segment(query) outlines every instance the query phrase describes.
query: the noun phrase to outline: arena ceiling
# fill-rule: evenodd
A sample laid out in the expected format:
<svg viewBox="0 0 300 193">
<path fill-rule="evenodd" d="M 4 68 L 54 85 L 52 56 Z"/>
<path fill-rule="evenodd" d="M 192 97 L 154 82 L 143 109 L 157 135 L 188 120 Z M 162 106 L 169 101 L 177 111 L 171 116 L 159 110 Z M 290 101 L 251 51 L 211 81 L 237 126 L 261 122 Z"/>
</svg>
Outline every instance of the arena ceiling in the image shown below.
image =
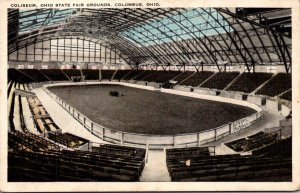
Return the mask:
<svg viewBox="0 0 300 193">
<path fill-rule="evenodd" d="M 30 10 L 8 9 L 8 54 L 29 45 L 45 39 L 60 37 L 83 37 L 87 39 L 92 39 L 99 43 L 117 49 L 129 59 L 129 63 L 134 66 L 141 65 L 217 65 L 218 68 L 225 63 L 232 64 L 245 64 L 248 71 L 257 64 L 284 64 L 288 73 L 291 66 L 291 9 L 273 8 L 188 8 L 128 9 L 87 9 L 38 9 Z"/>
</svg>

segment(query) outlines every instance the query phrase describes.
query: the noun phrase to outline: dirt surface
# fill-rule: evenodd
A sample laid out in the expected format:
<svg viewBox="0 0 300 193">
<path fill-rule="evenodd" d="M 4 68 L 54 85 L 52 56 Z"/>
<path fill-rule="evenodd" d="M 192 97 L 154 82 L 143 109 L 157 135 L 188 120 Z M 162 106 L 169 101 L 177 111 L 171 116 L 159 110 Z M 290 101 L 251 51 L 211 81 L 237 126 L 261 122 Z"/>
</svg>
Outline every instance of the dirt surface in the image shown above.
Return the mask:
<svg viewBox="0 0 300 193">
<path fill-rule="evenodd" d="M 108 128 L 127 132 L 149 134 L 177 134 L 197 132 L 211 129 L 247 116 L 255 112 L 253 109 L 241 106 L 213 101 L 175 95 L 135 88 L 117 85 L 102 84 L 104 85 L 65 86 L 48 88 L 54 93 L 60 97 L 66 102 L 75 108 L 95 122 Z M 110 91 L 120 91 L 125 96 L 115 97 L 110 96 Z"/>
</svg>

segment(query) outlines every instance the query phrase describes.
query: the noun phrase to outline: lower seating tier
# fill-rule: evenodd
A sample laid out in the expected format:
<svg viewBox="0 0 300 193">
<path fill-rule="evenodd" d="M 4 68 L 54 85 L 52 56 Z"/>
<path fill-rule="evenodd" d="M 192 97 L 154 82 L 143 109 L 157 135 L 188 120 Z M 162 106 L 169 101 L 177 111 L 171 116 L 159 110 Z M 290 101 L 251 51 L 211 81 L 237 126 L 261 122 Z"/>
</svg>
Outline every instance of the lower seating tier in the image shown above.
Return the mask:
<svg viewBox="0 0 300 193">
<path fill-rule="evenodd" d="M 255 134 L 247 137 L 248 138 L 243 138 L 239 139 L 229 142 L 225 143 L 225 145 L 237 152 L 242 152 L 254 150 L 270 144 L 275 142 L 278 138 L 279 137 L 277 133 L 271 133 L 259 132 Z"/>
<path fill-rule="evenodd" d="M 92 150 L 94 152 L 111 154 L 116 155 L 122 155 L 130 157 L 143 158 L 144 158 L 146 153 L 145 149 L 141 148 L 131 147 L 114 145 L 110 144 L 101 144 L 101 145 L 97 147 L 93 147 Z"/>
<path fill-rule="evenodd" d="M 39 136 L 29 132 L 22 132 L 15 130 L 17 131 L 9 132 L 8 135 L 8 139 L 9 143 L 8 144 L 10 148 L 18 150 L 36 151 L 47 150 L 59 150 L 60 148 L 59 146 Z"/>
<path fill-rule="evenodd" d="M 74 134 L 66 133 L 48 132 L 48 138 L 55 142 L 63 145 L 67 147 L 73 148 L 77 148 L 85 144 L 90 141 L 85 139 L 78 136 L 72 135 Z"/>
<path fill-rule="evenodd" d="M 100 181 L 138 181 L 144 166 L 144 159 L 135 160 L 134 158 L 123 156 L 114 155 L 113 157 L 108 155 L 82 151 L 70 151 L 66 150 L 62 151 L 40 151 L 33 152 L 13 150 L 8 153 L 8 182 L 40 182 L 45 181 L 49 182 L 60 181 L 70 182 L 91 181 L 95 182 Z"/>
<path fill-rule="evenodd" d="M 176 156 L 170 156 L 169 149 L 167 152 L 167 165 L 172 181 L 186 181 L 190 182 L 195 181 L 223 181 L 266 182 L 274 182 L 278 181 L 285 182 L 290 182 L 292 179 L 291 136 L 290 138 L 279 140 L 256 151 L 254 151 L 252 155 L 242 156 L 240 154 L 224 155 L 219 155 L 213 156 L 196 153 L 192 153 L 196 148 L 184 148 L 170 150 L 176 153 Z M 260 134 L 256 134 L 250 137 L 255 138 L 262 135 Z M 241 143 L 243 140 L 239 140 Z"/>
</svg>

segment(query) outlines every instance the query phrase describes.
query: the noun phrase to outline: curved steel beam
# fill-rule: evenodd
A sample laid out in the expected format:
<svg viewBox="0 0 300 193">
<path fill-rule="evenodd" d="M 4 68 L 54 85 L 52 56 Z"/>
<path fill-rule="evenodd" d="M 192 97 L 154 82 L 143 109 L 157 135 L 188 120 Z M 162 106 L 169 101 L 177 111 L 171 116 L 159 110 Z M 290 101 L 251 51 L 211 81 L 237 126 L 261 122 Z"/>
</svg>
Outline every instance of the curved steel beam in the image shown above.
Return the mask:
<svg viewBox="0 0 300 193">
<path fill-rule="evenodd" d="M 219 20 L 216 18 L 209 12 L 204 9 L 202 10 L 204 11 L 210 15 L 214 20 L 216 22 L 221 26 L 226 33 L 227 35 L 230 39 L 232 43 L 233 44 L 240 55 L 247 67 L 248 71 L 250 71 L 249 67 L 248 66 L 246 57 L 244 56 L 241 50 L 238 46 L 236 42 L 232 36 L 233 35 L 229 32 L 228 31 L 224 26 L 220 24 Z M 222 16 L 224 20 L 226 19 L 224 18 L 226 17 Z M 226 21 L 228 22 L 227 19 Z"/>
</svg>

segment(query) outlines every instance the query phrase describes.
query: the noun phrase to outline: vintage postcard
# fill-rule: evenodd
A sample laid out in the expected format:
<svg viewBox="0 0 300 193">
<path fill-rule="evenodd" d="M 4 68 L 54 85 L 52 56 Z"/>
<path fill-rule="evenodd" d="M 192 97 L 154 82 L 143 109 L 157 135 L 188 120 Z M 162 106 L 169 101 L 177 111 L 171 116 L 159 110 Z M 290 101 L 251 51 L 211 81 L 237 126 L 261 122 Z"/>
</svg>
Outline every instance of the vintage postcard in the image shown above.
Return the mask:
<svg viewBox="0 0 300 193">
<path fill-rule="evenodd" d="M 300 188 L 299 122 L 300 24 L 300 2 L 296 0 L 281 1 L 277 0 L 248 1 L 188 0 L 179 1 L 149 0 L 104 0 L 100 1 L 66 0 L 37 1 L 5 0 L 0 3 L 1 40 L 0 51 L 1 139 L 0 192 L 84 191 L 250 191 L 294 191 Z"/>
</svg>

